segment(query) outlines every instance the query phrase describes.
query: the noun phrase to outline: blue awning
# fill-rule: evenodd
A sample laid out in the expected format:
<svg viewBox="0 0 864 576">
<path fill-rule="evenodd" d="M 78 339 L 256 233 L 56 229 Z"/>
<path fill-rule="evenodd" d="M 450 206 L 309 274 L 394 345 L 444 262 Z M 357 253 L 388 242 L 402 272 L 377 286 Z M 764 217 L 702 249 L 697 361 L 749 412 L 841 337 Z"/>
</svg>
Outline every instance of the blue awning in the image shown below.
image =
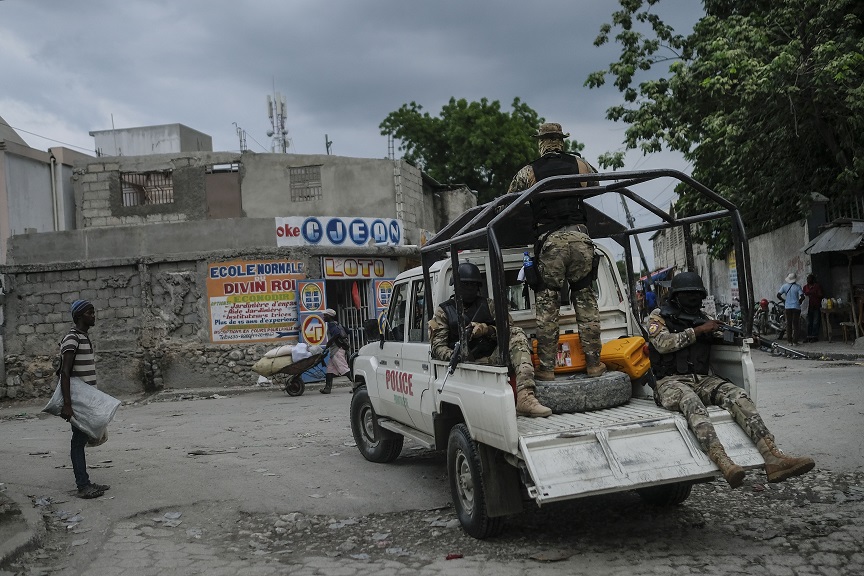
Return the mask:
<svg viewBox="0 0 864 576">
<path fill-rule="evenodd" d="M 650 273 L 651 282 L 655 282 L 665 280 L 669 274 L 674 268 L 674 266 L 672 266 Z M 638 281 L 642 282 L 648 279 L 648 275 L 640 277 Z"/>
</svg>

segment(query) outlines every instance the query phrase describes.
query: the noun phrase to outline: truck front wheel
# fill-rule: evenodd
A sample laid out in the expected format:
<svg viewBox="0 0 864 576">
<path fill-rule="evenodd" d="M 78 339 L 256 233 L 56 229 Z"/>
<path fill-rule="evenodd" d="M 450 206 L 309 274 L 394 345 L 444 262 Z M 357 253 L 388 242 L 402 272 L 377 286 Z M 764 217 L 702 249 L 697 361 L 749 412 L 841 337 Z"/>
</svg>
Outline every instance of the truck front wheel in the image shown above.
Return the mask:
<svg viewBox="0 0 864 576">
<path fill-rule="evenodd" d="M 355 390 L 352 399 L 350 409 L 350 419 L 353 436 L 360 452 L 369 461 L 379 463 L 388 463 L 393 461 L 400 455 L 404 440 L 403 436 L 382 428 L 377 424 L 377 418 L 364 385 Z"/>
<path fill-rule="evenodd" d="M 486 500 L 480 456 L 466 424 L 458 424 L 451 429 L 448 440 L 447 455 L 447 467 L 452 499 L 460 522 L 467 533 L 475 538 L 482 539 L 500 534 L 503 528 L 503 517 L 490 518 L 487 513 Z"/>
</svg>

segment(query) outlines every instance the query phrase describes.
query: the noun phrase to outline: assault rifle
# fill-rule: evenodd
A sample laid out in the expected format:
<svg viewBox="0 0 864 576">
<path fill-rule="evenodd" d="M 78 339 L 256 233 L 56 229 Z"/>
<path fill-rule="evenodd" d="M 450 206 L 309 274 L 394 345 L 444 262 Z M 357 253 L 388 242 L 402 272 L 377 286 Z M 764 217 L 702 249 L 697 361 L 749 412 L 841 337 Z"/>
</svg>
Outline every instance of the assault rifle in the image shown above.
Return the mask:
<svg viewBox="0 0 864 576">
<path fill-rule="evenodd" d="M 736 336 L 743 338 L 746 336 L 742 329 L 715 320 L 719 324 L 718 329 L 722 331 L 722 339 L 724 343 L 733 343 Z M 679 313 L 677 316 L 680 320 L 691 323 L 694 328 L 705 323 L 710 320 L 701 316 L 683 313 Z"/>
</svg>

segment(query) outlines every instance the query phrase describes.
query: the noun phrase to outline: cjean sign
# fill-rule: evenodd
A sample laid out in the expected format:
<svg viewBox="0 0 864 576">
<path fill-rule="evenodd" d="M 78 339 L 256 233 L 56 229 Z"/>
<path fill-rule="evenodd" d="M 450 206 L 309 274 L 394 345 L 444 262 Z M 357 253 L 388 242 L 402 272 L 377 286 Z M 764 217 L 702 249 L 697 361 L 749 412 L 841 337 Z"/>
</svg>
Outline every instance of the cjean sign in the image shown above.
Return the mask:
<svg viewBox="0 0 864 576">
<path fill-rule="evenodd" d="M 401 221 L 387 218 L 316 217 L 276 217 L 275 224 L 278 247 L 308 245 L 357 247 L 371 245 L 384 246 L 404 245 L 404 233 Z"/>
</svg>

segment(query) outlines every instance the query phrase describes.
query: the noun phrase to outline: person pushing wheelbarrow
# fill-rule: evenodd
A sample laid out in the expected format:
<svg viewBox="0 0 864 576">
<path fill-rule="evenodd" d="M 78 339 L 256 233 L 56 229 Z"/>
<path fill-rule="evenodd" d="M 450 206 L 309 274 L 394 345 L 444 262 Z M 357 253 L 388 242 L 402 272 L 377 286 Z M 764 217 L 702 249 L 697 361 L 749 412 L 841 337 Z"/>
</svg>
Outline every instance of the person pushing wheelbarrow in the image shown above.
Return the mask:
<svg viewBox="0 0 864 576">
<path fill-rule="evenodd" d="M 327 346 L 330 350 L 325 377 L 325 386 L 319 391 L 323 394 L 330 394 L 334 377 L 341 376 L 348 374 L 349 370 L 347 359 L 347 352 L 349 348 L 349 340 L 347 332 L 343 326 L 337 321 L 337 314 L 335 310 L 329 308 L 323 311 L 324 320 L 327 324 Z"/>
</svg>

